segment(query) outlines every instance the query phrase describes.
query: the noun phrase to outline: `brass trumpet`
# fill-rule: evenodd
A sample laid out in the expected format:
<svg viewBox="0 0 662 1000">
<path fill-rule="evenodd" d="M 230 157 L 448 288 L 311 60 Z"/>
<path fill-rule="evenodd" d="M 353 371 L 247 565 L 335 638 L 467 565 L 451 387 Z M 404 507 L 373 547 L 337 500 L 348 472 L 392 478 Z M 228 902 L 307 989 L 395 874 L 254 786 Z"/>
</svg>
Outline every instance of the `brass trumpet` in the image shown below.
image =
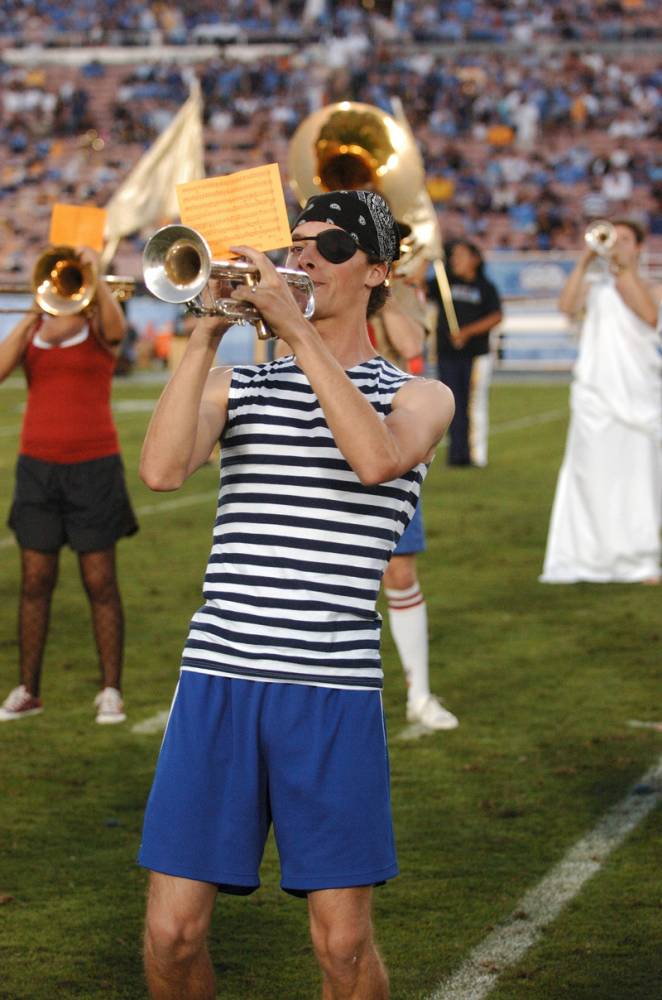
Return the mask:
<svg viewBox="0 0 662 1000">
<path fill-rule="evenodd" d="M 617 236 L 616 230 L 613 224 L 607 220 L 598 219 L 589 225 L 584 234 L 584 239 L 586 243 L 593 252 L 602 257 L 608 258 L 611 254 L 614 248 L 616 242 Z"/>
<path fill-rule="evenodd" d="M 39 256 L 34 266 L 29 286 L 22 283 L 4 285 L 0 291 L 18 294 L 30 293 L 34 295 L 36 309 L 0 309 L 1 313 L 24 313 L 32 311 L 41 311 L 53 316 L 74 315 L 84 311 L 93 303 L 100 277 L 108 284 L 112 293 L 117 300 L 122 302 L 130 299 L 135 290 L 135 280 L 129 276 L 100 275 L 95 264 L 83 263 L 73 247 L 65 245 L 54 245 L 46 248 Z"/>
<path fill-rule="evenodd" d="M 264 322 L 259 312 L 253 305 L 226 297 L 214 298 L 208 288 L 210 278 L 221 279 L 233 288 L 243 285 L 253 285 L 259 281 L 259 271 L 254 265 L 238 260 L 229 261 L 213 260 L 210 248 L 203 236 L 193 228 L 173 223 L 160 229 L 147 241 L 143 256 L 143 273 L 146 286 L 154 296 L 165 302 L 186 304 L 188 311 L 197 316 L 222 315 L 240 324 L 249 323 L 255 326 L 259 339 L 265 340 L 274 336 Z M 278 271 L 292 290 L 305 318 L 311 318 L 315 307 L 313 282 L 304 271 L 278 267 Z M 208 303 L 203 302 L 203 292 L 207 292 Z"/>
<path fill-rule="evenodd" d="M 35 296 L 35 301 L 42 311 L 54 316 L 69 315 L 80 313 L 88 307 L 94 298 L 98 276 L 96 267 L 89 263 L 83 264 L 75 251 L 72 247 L 59 245 L 47 248 L 39 257 L 34 268 L 32 278 L 32 290 Z"/>
</svg>

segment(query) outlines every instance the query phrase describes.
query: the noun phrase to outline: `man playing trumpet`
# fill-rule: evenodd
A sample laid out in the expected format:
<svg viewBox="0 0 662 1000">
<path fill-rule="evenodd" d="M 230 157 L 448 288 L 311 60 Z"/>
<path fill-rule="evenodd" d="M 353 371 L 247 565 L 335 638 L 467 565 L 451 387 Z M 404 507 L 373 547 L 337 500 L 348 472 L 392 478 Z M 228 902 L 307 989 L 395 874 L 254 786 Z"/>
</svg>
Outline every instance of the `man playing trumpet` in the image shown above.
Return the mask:
<svg viewBox="0 0 662 1000">
<path fill-rule="evenodd" d="M 638 223 L 626 219 L 590 227 L 581 254 L 560 295 L 559 308 L 574 319 L 584 311 L 579 349 L 571 390 L 571 417 L 565 453 L 557 482 L 541 582 L 549 583 L 599 582 L 660 583 L 660 529 L 662 514 L 662 358 L 660 354 L 659 315 L 662 288 L 645 280 L 638 271 L 645 234 Z M 596 281 L 587 282 L 587 273 L 597 254 L 606 263 Z"/>
<path fill-rule="evenodd" d="M 315 284 L 316 312 L 309 322 L 267 257 L 247 247 L 232 248 L 260 270 L 259 284 L 234 290 L 233 299 L 254 303 L 273 332 L 290 346 L 290 355 L 264 365 L 208 371 L 219 342 L 231 321 L 218 315 L 198 321 L 184 356 L 155 410 L 144 445 L 140 474 L 153 490 L 175 490 L 205 461 L 219 437 L 222 445 L 221 491 L 201 609 L 193 616 L 176 693 L 146 813 L 140 863 L 151 870 L 145 941 L 146 972 L 152 998 L 213 998 L 216 987 L 205 940 L 218 890 L 245 894 L 257 889 L 264 842 L 272 821 L 280 856 L 282 888 L 307 900 L 313 947 L 322 971 L 324 998 L 388 998 L 388 982 L 372 930 L 372 886 L 397 875 L 390 811 L 388 767 L 380 689 L 379 617 L 374 609 L 384 568 L 414 509 L 424 475 L 454 410 L 451 392 L 438 382 L 412 378 L 377 356 L 368 339 L 366 316 L 385 300 L 384 280 L 399 251 L 398 229 L 383 199 L 372 192 L 350 191 L 312 197 L 294 225 L 288 264 L 306 272 Z"/>
<path fill-rule="evenodd" d="M 20 549 L 19 645 L 20 681 L 0 707 L 0 721 L 20 720 L 41 712 L 40 679 L 52 597 L 57 580 L 60 548 L 66 543 L 77 553 L 82 582 L 89 601 L 101 675 L 101 689 L 96 699 L 96 722 L 109 724 L 125 721 L 121 689 L 123 646 L 123 615 L 115 562 L 116 540 L 138 530 L 126 488 L 118 439 L 110 408 L 111 381 L 126 324 L 121 308 L 103 279 L 97 280 L 91 305 L 84 311 L 52 316 L 31 310 L 0 344 L 0 382 L 21 365 L 28 381 L 27 405 L 22 428 L 14 495 L 9 520 Z M 80 247 L 72 260 L 62 262 L 64 268 L 97 273 L 98 255 L 89 247 Z"/>
</svg>

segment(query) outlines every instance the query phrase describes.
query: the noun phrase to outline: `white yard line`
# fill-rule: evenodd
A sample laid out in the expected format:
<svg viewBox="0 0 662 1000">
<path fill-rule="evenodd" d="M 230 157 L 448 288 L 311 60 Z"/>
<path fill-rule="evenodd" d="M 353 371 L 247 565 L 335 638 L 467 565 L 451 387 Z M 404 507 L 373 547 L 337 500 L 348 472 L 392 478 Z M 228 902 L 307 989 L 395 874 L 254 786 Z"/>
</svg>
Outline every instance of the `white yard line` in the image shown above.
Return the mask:
<svg viewBox="0 0 662 1000">
<path fill-rule="evenodd" d="M 569 412 L 567 406 L 562 409 L 557 409 L 529 415 L 514 419 L 502 422 L 491 427 L 489 432 L 490 436 L 506 432 L 512 430 L 517 430 L 556 421 L 567 416 Z"/>
<path fill-rule="evenodd" d="M 626 723 L 629 727 L 636 728 L 652 729 L 659 732 L 662 732 L 662 721 L 651 721 L 629 720 Z"/>
<path fill-rule="evenodd" d="M 473 950 L 457 972 L 437 987 L 427 1000 L 480 1000 L 491 991 L 503 971 L 516 964 L 539 939 L 544 928 L 557 918 L 561 911 L 578 893 L 586 881 L 600 870 L 610 854 L 662 800 L 662 757 L 656 764 L 640 779 L 627 796 L 608 811 L 589 834 L 579 840 L 541 882 L 522 897 L 509 918 Z"/>
<path fill-rule="evenodd" d="M 177 497 L 170 500 L 163 500 L 157 503 L 144 505 L 136 509 L 137 516 L 146 516 L 150 515 L 210 501 L 218 496 L 218 490 L 214 490 L 203 493 L 188 495 L 190 496 Z"/>
<path fill-rule="evenodd" d="M 162 710 L 151 716 L 141 722 L 134 724 L 131 728 L 131 733 L 142 734 L 151 734 L 163 732 L 169 716 L 169 710 Z"/>
<path fill-rule="evenodd" d="M 407 725 L 405 728 L 400 731 L 396 738 L 401 741 L 417 741 L 422 737 L 436 734 L 438 731 L 429 728 L 420 723 L 415 722 Z"/>
</svg>

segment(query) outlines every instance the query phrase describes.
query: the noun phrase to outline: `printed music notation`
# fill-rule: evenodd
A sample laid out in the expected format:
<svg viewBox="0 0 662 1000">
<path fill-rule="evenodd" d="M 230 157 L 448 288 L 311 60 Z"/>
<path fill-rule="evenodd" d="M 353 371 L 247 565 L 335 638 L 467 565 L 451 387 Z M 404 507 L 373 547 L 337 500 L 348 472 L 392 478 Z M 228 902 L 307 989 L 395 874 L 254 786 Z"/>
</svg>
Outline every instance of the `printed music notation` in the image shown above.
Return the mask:
<svg viewBox="0 0 662 1000">
<path fill-rule="evenodd" d="M 72 205 L 61 203 L 55 203 L 52 209 L 49 234 L 49 241 L 52 245 L 81 246 L 88 246 L 100 253 L 103 249 L 104 243 L 104 235 L 107 213 L 105 209 L 87 205 Z"/>
<path fill-rule="evenodd" d="M 229 246 L 246 245 L 261 251 L 272 250 L 290 245 L 291 239 L 284 194 L 278 165 L 274 163 L 244 170 L 228 175 L 194 181 L 178 185 L 176 189 L 182 223 L 199 231 L 208 242 L 214 259 L 223 259 L 231 256 Z"/>
</svg>

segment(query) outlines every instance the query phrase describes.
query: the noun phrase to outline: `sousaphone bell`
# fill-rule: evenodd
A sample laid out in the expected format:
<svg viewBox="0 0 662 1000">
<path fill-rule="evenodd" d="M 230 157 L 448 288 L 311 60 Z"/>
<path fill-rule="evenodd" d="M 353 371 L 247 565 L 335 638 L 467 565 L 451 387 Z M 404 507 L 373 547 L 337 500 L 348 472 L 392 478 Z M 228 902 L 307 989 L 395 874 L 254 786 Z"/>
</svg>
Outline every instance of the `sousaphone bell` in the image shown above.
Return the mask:
<svg viewBox="0 0 662 1000">
<path fill-rule="evenodd" d="M 422 260 L 432 261 L 442 301 L 452 335 L 457 331 L 458 326 L 447 276 L 443 264 L 443 248 L 438 217 L 426 187 L 424 163 L 399 101 L 394 98 L 393 103 L 398 113 L 397 118 L 387 114 L 380 108 L 363 103 L 346 101 L 328 105 L 311 114 L 301 122 L 290 141 L 288 161 L 289 183 L 302 206 L 313 195 L 345 189 L 354 190 L 365 188 L 377 191 L 384 197 L 397 221 L 405 224 L 409 232 L 401 242 L 401 258 L 394 266 L 395 277 L 405 277 L 419 271 Z"/>
</svg>

